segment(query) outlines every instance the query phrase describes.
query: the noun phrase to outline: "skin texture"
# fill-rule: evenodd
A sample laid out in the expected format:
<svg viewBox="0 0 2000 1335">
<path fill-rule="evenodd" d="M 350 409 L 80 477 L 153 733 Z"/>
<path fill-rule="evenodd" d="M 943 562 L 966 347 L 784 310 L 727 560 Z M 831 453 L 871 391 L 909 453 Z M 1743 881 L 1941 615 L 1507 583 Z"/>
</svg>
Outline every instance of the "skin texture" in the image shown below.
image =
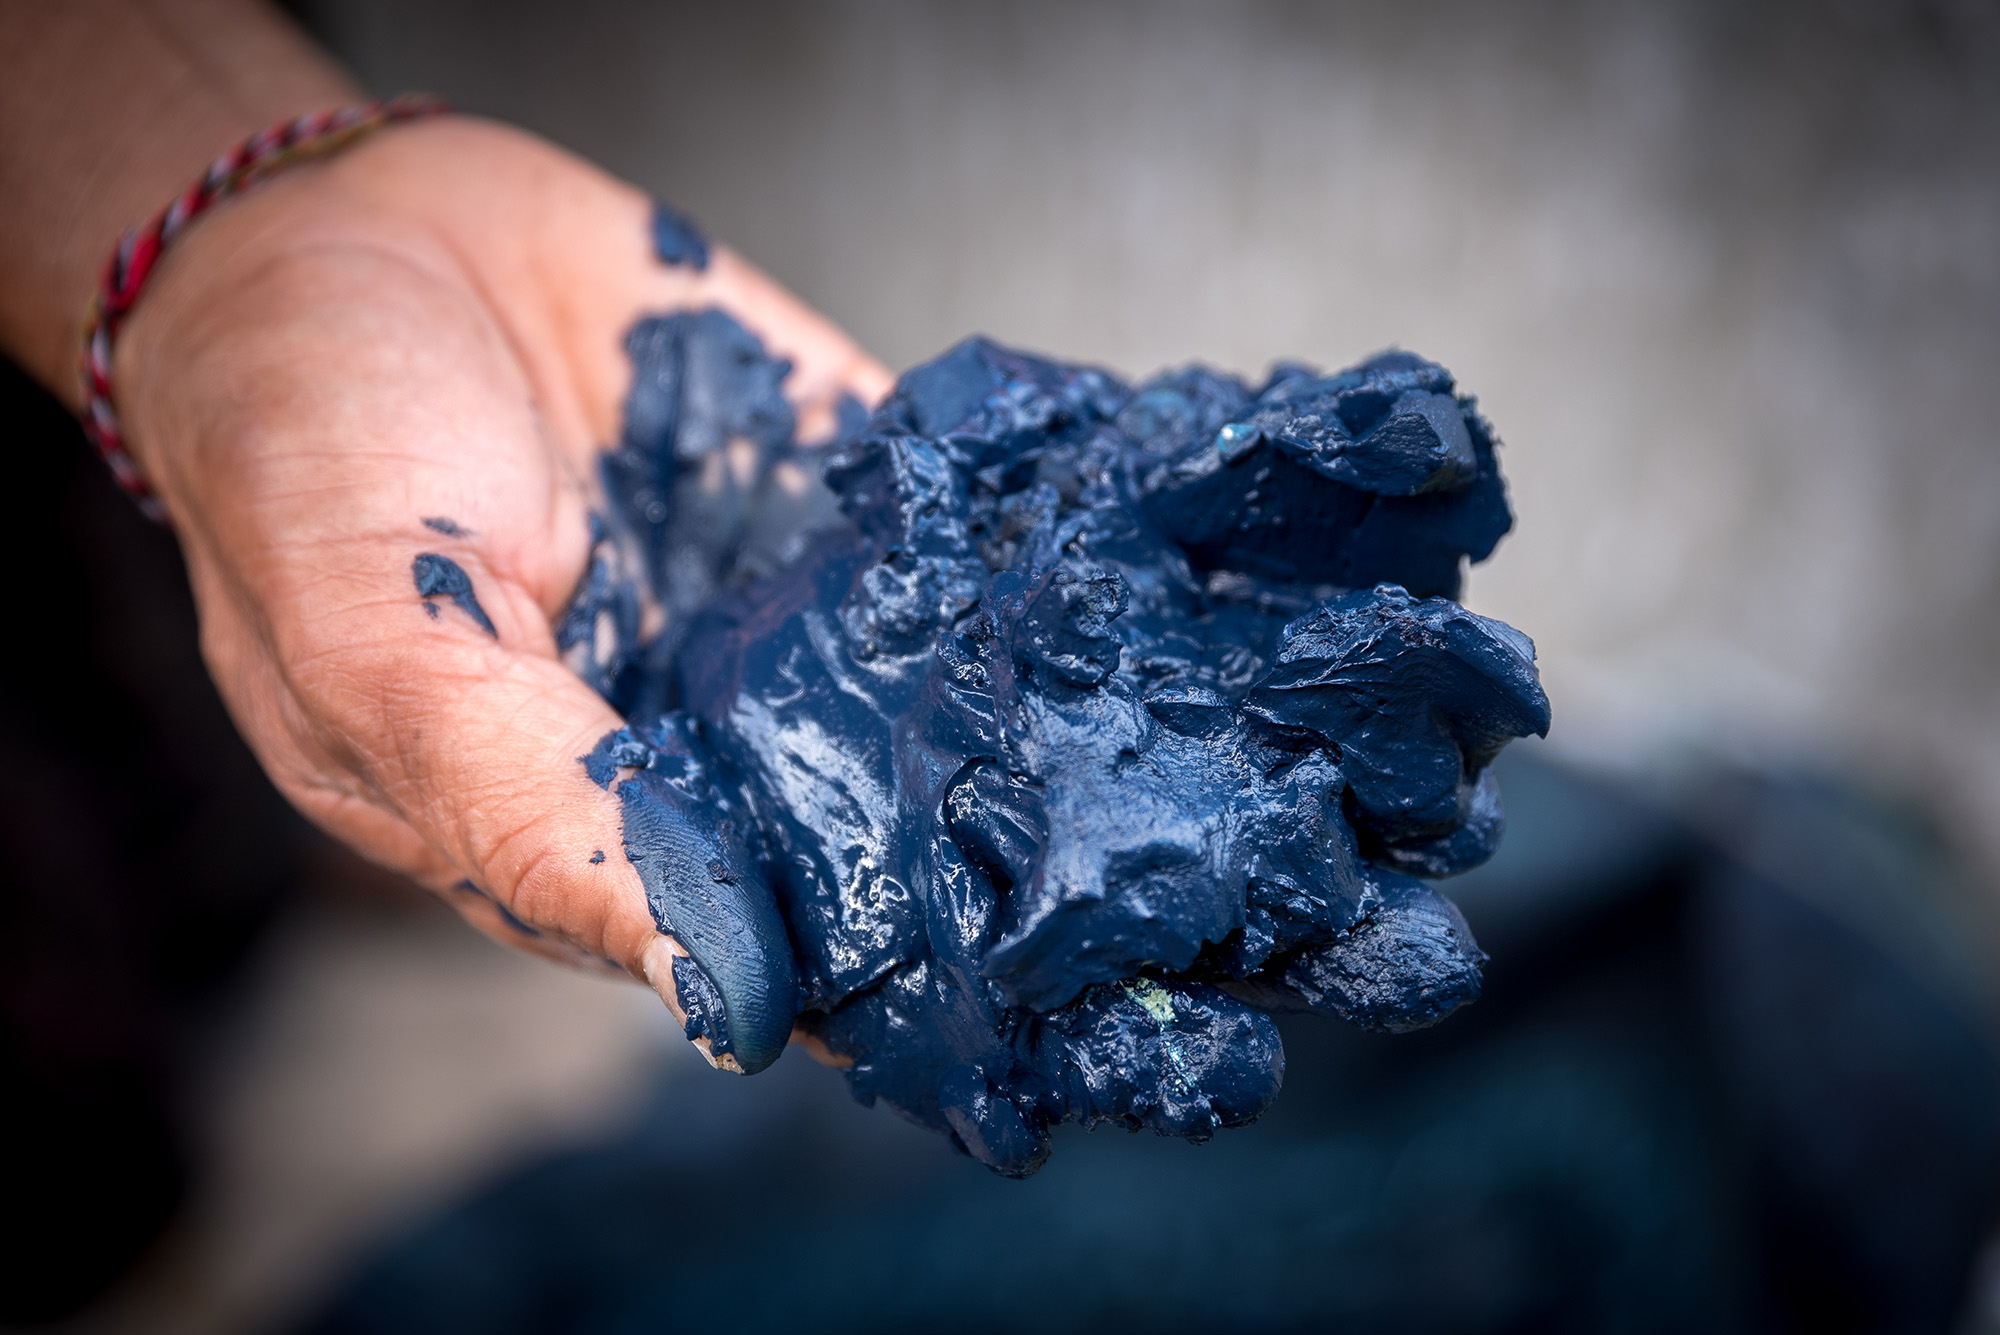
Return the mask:
<svg viewBox="0 0 2000 1335">
<path fill-rule="evenodd" d="M 292 170 L 198 221 L 169 254 L 116 347 L 116 401 L 129 443 L 180 536 L 201 618 L 203 653 L 238 726 L 282 792 L 325 830 L 436 891 L 495 938 L 561 958 L 603 960 L 672 993 L 673 940 L 658 933 L 632 867 L 591 853 L 619 843 L 619 807 L 575 763 L 619 718 L 557 659 L 551 627 L 588 560 L 597 452 L 614 438 L 630 374 L 620 339 L 642 313 L 722 307 L 797 367 L 787 384 L 805 439 L 826 435 L 843 394 L 873 403 L 890 377 L 843 334 L 723 246 L 700 273 L 653 256 L 650 201 L 641 193 L 522 132 L 460 116 L 387 130 L 328 161 Z M 228 0 L 174 6 L 85 1 L 10 6 L 0 21 L 8 90 L 0 93 L 0 334 L 8 352 L 74 407 L 73 352 L 95 273 L 121 229 L 162 205 L 228 144 L 279 118 L 359 99 L 352 85 L 275 14 Z M 427 553 L 464 570 L 495 633 L 458 612 L 432 618 L 412 588 L 412 561 Z"/>
<path fill-rule="evenodd" d="M 805 435 L 826 434 L 838 396 L 879 397 L 888 377 L 844 336 L 724 248 L 700 274 L 652 258 L 647 198 L 514 130 L 453 119 L 390 132 L 327 164 L 278 181 L 192 235 L 129 326 L 116 363 L 121 405 L 141 462 L 181 534 L 203 623 L 204 652 L 239 725 L 280 788 L 312 818 L 368 855 L 440 891 L 469 882 L 483 893 L 449 897 L 481 929 L 546 953 L 591 955 L 665 986 L 670 939 L 658 935 L 631 867 L 588 857 L 619 837 L 618 811 L 574 763 L 618 718 L 558 661 L 551 627 L 585 569 L 596 452 L 613 435 L 627 377 L 619 337 L 641 312 L 715 306 L 730 310 L 797 365 L 793 390 Z M 467 572 L 495 631 L 490 637 L 468 618 L 430 618 L 411 594 L 411 561 L 422 552 L 445 556 Z M 448 516 L 462 536 L 440 535 L 418 517 Z M 541 933 L 524 940 L 499 909 Z"/>
</svg>

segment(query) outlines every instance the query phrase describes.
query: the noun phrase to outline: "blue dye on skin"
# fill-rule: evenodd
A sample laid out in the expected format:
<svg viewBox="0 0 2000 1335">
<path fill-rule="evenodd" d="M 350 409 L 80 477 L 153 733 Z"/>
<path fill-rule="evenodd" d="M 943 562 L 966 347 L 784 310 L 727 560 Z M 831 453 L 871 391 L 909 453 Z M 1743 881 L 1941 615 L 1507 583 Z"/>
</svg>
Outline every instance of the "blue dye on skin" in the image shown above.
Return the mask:
<svg viewBox="0 0 2000 1335">
<path fill-rule="evenodd" d="M 441 535 L 452 537 L 471 536 L 471 531 L 464 528 L 450 518 L 440 516 L 436 517 L 422 517 L 420 521 L 425 527 Z"/>
<path fill-rule="evenodd" d="M 583 762 L 594 780 L 608 789 L 621 769 L 635 769 L 614 788 L 621 802 L 625 854 L 638 873 L 657 927 L 673 936 L 688 954 L 674 963 L 674 981 L 688 1036 L 718 1066 L 751 1074 L 766 1067 L 782 1053 L 798 1008 L 796 963 L 779 909 L 745 840 L 752 832 L 743 797 L 715 784 L 685 718 L 667 714 L 651 725 L 618 730 L 604 737 Z"/>
<path fill-rule="evenodd" d="M 414 583 L 428 613 L 434 621 L 441 615 L 433 599 L 440 596 L 448 597 L 486 633 L 497 638 L 497 631 L 480 604 L 470 578 L 460 566 L 449 558 L 433 553 L 421 553 L 414 558 L 412 568 Z"/>
<path fill-rule="evenodd" d="M 697 272 L 706 271 L 710 258 L 709 245 L 704 235 L 688 218 L 658 201 L 654 201 L 650 229 L 655 258 L 665 265 L 685 265 Z"/>
<path fill-rule="evenodd" d="M 602 864 L 605 860 L 605 855 L 601 849 L 593 851 L 588 861 L 593 865 L 597 865 Z"/>
<path fill-rule="evenodd" d="M 461 880 L 452 887 L 462 893 L 468 894 L 485 902 L 494 908 L 508 927 L 521 934 L 534 939 L 542 939 L 542 932 L 516 915 L 496 897 L 469 880 Z"/>
<path fill-rule="evenodd" d="M 1528 639 L 1453 602 L 1466 560 L 1484 558 L 1511 524 L 1491 430 L 1441 366 L 1395 351 L 1334 376 L 1281 364 L 1260 387 L 1196 366 L 1138 384 L 971 339 L 915 370 L 823 460 L 827 497 L 783 500 L 763 484 L 781 464 L 803 465 L 778 388 L 787 369 L 727 316 L 713 311 L 643 322 L 628 341 L 636 371 L 623 442 L 604 464 L 609 513 L 561 641 L 569 661 L 631 720 L 582 759 L 594 781 L 620 795 L 626 844 L 659 923 L 689 950 L 674 977 L 690 1035 L 746 1071 L 775 1056 L 794 1020 L 843 1057 L 856 1098 L 885 1101 L 1005 1175 L 1039 1168 L 1055 1123 L 1114 1124 L 1199 1140 L 1255 1118 L 1277 1094 L 1284 1056 L 1267 1010 L 1309 1009 L 1392 1033 L 1430 1024 L 1477 996 L 1483 957 L 1454 907 L 1419 880 L 1467 870 L 1491 855 L 1502 825 L 1488 766 L 1505 741 L 1549 726 Z M 713 466 L 727 439 L 749 443 L 749 472 Z"/>
</svg>

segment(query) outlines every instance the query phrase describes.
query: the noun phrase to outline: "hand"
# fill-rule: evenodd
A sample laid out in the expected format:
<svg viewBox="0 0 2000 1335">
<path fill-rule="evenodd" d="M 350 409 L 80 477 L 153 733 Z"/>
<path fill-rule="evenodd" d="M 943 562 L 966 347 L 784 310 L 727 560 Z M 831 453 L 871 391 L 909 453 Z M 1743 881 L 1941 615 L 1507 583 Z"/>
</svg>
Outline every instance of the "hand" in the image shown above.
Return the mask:
<svg viewBox="0 0 2000 1335">
<path fill-rule="evenodd" d="M 890 378 L 844 334 L 722 247 L 703 272 L 654 257 L 647 197 L 528 135 L 477 120 L 454 118 L 393 129 L 327 162 L 284 175 L 200 222 L 169 256 L 119 343 L 114 377 L 128 441 L 181 536 L 201 617 L 204 654 L 239 727 L 281 791 L 327 831 L 441 894 L 495 938 L 560 957 L 592 956 L 649 981 L 678 1012 L 671 960 L 681 947 L 659 931 L 621 844 L 620 807 L 577 762 L 623 720 L 559 661 L 552 627 L 587 566 L 600 451 L 616 438 L 629 372 L 620 339 L 639 315 L 712 306 L 728 311 L 795 367 L 786 384 L 806 440 L 827 436 L 842 396 L 875 402 Z M 440 556 L 468 576 L 471 596 L 455 604 L 448 566 L 432 562 L 429 600 L 412 585 L 418 556 Z"/>
</svg>

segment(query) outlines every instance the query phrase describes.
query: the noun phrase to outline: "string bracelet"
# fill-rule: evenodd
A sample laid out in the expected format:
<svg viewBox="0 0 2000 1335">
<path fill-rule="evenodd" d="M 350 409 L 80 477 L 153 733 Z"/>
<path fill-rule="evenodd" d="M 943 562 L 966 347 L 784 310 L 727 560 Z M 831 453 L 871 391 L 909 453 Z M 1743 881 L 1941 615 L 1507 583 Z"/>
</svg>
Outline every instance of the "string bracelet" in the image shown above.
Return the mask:
<svg viewBox="0 0 2000 1335">
<path fill-rule="evenodd" d="M 119 484 L 153 519 L 164 519 L 163 510 L 126 447 L 114 407 L 111 375 L 114 343 L 163 254 L 197 216 L 291 166 L 327 157 L 390 125 L 435 115 L 450 109 L 442 99 L 420 93 L 301 116 L 261 130 L 213 160 L 202 177 L 145 224 L 125 230 L 105 266 L 85 324 L 80 361 L 84 428 Z"/>
</svg>

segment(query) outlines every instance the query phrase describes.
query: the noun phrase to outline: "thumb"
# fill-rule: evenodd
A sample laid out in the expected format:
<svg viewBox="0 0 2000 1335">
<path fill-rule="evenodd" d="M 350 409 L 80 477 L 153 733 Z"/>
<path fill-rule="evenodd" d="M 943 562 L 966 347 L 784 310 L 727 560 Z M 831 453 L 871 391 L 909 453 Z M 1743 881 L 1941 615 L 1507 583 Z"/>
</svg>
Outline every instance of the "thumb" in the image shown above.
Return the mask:
<svg viewBox="0 0 2000 1335">
<path fill-rule="evenodd" d="M 451 766 L 432 770 L 428 816 L 440 833 L 457 837 L 475 865 L 475 880 L 516 918 L 547 935 L 585 947 L 601 941 L 604 954 L 643 975 L 682 1020 L 688 1037 L 714 1066 L 747 1074 L 767 1067 L 782 1053 L 797 1014 L 796 962 L 773 894 L 750 854 L 746 819 L 711 782 L 677 715 L 642 729 L 621 728 L 600 699 L 560 667 L 533 658 L 531 678 L 554 666 L 559 678 L 532 684 L 511 674 L 454 691 L 450 704 L 422 730 L 457 752 L 481 754 L 490 770 L 520 781 L 483 785 Z M 581 727 L 600 736 L 587 752 L 575 743 Z M 590 797 L 578 801 L 577 780 L 582 778 Z M 642 903 L 647 922 L 632 923 Z"/>
<path fill-rule="evenodd" d="M 750 855 L 747 821 L 708 780 L 691 738 L 674 718 L 634 731 L 554 655 L 547 620 L 523 586 L 497 576 L 474 548 L 457 547 L 456 558 L 424 552 L 400 576 L 419 596 L 367 597 L 313 620 L 306 643 L 288 643 L 278 655 L 308 736 L 306 775 L 273 767 L 295 798 L 334 833 L 428 882 L 476 925 L 501 939 L 552 955 L 578 949 L 644 977 L 684 1022 L 688 1036 L 716 1067 L 750 1073 L 769 1065 L 783 1050 L 797 1012 L 797 967 L 774 897 Z M 359 777 L 358 788 L 325 777 L 343 772 Z"/>
<path fill-rule="evenodd" d="M 608 732 L 583 760 L 590 778 L 619 797 L 625 855 L 639 875 L 653 919 L 668 939 L 649 948 L 645 963 L 649 979 L 664 995 L 670 986 L 690 1038 L 716 1066 L 752 1074 L 770 1064 L 782 1051 L 799 1008 L 796 964 L 775 899 L 745 846 L 747 813 L 739 812 L 709 778 L 685 717 L 675 712 L 651 724 Z"/>
</svg>

